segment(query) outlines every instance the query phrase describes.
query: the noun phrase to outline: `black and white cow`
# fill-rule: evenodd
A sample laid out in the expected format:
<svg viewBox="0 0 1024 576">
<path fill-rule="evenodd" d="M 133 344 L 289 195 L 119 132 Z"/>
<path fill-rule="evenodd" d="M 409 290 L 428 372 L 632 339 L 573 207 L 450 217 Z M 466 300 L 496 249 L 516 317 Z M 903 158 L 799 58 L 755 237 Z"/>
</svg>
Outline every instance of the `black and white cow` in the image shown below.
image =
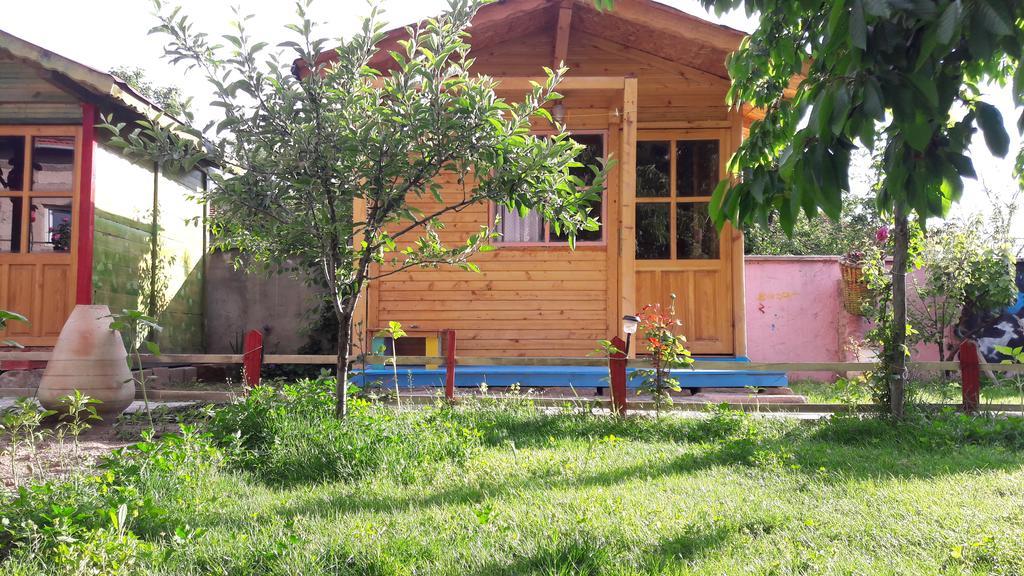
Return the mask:
<svg viewBox="0 0 1024 576">
<path fill-rule="evenodd" d="M 1016 265 L 1016 283 L 1018 290 L 1018 296 L 1015 304 L 997 314 L 964 310 L 954 332 L 958 338 L 972 337 L 977 343 L 979 352 L 990 363 L 999 363 L 1008 357 L 995 350 L 998 345 L 1012 348 L 1024 346 L 1024 261 L 1018 261 Z"/>
</svg>

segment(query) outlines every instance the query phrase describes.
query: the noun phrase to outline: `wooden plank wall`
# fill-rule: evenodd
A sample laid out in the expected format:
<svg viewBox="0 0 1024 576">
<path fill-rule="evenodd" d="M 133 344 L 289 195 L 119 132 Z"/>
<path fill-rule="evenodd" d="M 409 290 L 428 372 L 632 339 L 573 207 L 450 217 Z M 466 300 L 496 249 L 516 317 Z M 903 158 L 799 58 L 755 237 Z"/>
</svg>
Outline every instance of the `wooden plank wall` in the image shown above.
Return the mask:
<svg viewBox="0 0 1024 576">
<path fill-rule="evenodd" d="M 78 100 L 41 77 L 35 70 L 21 63 L 0 55 L 0 124 L 81 124 L 81 108 Z"/>
<path fill-rule="evenodd" d="M 370 297 L 378 312 L 369 314 L 371 326 L 378 328 L 393 320 L 400 321 L 408 331 L 427 332 L 450 328 L 459 330 L 459 353 L 468 356 L 564 356 L 585 355 L 595 347 L 595 341 L 607 337 L 608 264 L 605 247 L 579 247 L 574 253 L 566 247 L 502 248 L 473 258 L 483 272 L 477 273 L 448 268 L 433 270 L 412 270 L 385 278 L 377 286 L 377 297 Z M 489 208 L 479 204 L 457 214 L 444 217 L 445 229 L 439 232 L 442 240 L 450 244 L 460 243 L 487 222 Z M 450 180 L 443 193 L 454 201 L 462 196 L 461 190 Z M 437 207 L 433 200 L 412 203 L 425 212 Z"/>
<path fill-rule="evenodd" d="M 448 268 L 402 272 L 384 279 L 368 294 L 368 323 L 372 332 L 378 330 L 392 320 L 400 321 L 407 330 L 421 333 L 450 328 L 458 330 L 460 356 L 583 356 L 596 349 L 596 341 L 618 334 L 620 283 L 618 271 L 619 245 L 619 177 L 616 169 L 610 176 L 606 195 L 605 244 L 579 247 L 573 252 L 564 246 L 506 247 L 474 257 L 481 274 Z M 639 76 L 638 115 L 641 126 L 665 127 L 665 123 L 721 124 L 729 120 L 723 101 L 727 83 L 656 57 L 580 32 L 572 32 L 567 61 L 571 74 L 594 76 Z M 475 72 L 497 76 L 540 76 L 543 66 L 550 65 L 554 37 L 551 29 L 476 52 Z M 623 94 L 580 93 L 565 94 L 566 124 L 573 130 L 606 133 L 606 151 L 621 159 L 619 123 Z M 439 235 L 448 243 L 459 243 L 486 223 L 489 214 L 487 206 L 474 206 L 460 213 L 443 218 L 446 228 Z M 462 198 L 462 190 L 451 180 L 443 193 L 453 198 Z M 434 205 L 431 200 L 413 203 L 426 212 Z"/>
</svg>

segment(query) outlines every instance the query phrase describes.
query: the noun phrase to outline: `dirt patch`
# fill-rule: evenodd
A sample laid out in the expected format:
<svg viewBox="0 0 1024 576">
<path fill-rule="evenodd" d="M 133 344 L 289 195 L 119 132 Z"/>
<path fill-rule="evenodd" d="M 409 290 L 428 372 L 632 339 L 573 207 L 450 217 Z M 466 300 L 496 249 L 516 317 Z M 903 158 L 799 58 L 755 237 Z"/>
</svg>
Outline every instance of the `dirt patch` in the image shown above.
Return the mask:
<svg viewBox="0 0 1024 576">
<path fill-rule="evenodd" d="M 53 428 L 42 428 L 47 438 L 37 443 L 34 452 L 22 442 L 16 451 L 12 470 L 10 439 L 2 438 L 2 456 L 0 463 L 0 485 L 5 490 L 12 490 L 16 487 L 15 474 L 17 478 L 17 484 L 23 485 L 32 480 L 62 479 L 75 472 L 94 469 L 99 459 L 112 451 L 134 443 L 119 437 L 115 426 L 101 425 L 84 432 L 79 439 L 77 452 L 72 438 L 65 438 L 63 442 L 53 437 Z"/>
</svg>

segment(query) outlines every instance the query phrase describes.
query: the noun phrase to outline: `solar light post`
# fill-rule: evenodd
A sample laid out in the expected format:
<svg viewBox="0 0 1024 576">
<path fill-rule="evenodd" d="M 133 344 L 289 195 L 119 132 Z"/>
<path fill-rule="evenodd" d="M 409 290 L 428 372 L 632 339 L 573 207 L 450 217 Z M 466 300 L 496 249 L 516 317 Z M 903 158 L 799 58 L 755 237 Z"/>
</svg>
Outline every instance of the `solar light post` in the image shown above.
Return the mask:
<svg viewBox="0 0 1024 576">
<path fill-rule="evenodd" d="M 626 337 L 626 344 L 624 352 L 628 357 L 631 341 L 631 336 L 637 332 L 640 319 L 634 315 L 627 315 L 622 318 L 623 323 L 622 327 Z"/>
</svg>

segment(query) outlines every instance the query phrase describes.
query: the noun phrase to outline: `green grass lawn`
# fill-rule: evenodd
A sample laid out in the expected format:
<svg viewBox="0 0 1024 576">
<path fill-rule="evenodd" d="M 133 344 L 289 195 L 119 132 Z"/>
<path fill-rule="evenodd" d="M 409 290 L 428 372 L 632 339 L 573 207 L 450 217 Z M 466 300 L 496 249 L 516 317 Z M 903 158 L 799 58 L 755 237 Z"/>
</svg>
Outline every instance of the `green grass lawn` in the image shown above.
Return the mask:
<svg viewBox="0 0 1024 576">
<path fill-rule="evenodd" d="M 331 575 L 707 574 L 1019 574 L 1024 572 L 1024 459 L 1024 427 L 1013 421 L 974 420 L 950 415 L 898 425 L 876 420 L 776 421 L 720 411 L 705 419 L 637 417 L 626 422 L 596 416 L 542 413 L 527 406 L 509 405 L 452 411 L 402 442 L 430 442 L 430 435 L 463 426 L 473 428 L 477 448 L 408 468 L 383 453 L 371 472 L 339 481 L 305 481 L 318 434 L 278 428 L 276 443 L 263 454 L 275 463 L 275 471 L 244 463 L 181 465 L 172 476 L 155 472 L 131 485 L 161 513 L 147 521 L 145 509 L 133 525 L 140 538 L 132 574 Z M 52 563 L 39 571 L 23 558 L 0 565 L 9 574 L 58 574 Z M 294 458 L 272 454 L 297 441 Z"/>
<path fill-rule="evenodd" d="M 842 403 L 851 398 L 863 403 L 870 402 L 870 393 L 866 386 L 840 379 L 836 382 L 826 382 L 807 380 L 794 381 L 790 385 L 795 393 L 805 396 L 810 403 Z M 960 403 L 962 397 L 960 383 L 956 378 L 952 380 L 916 380 L 911 382 L 909 392 L 914 401 L 928 403 Z M 992 384 L 983 378 L 981 393 L 981 404 L 1007 404 L 1020 405 L 1024 404 L 1022 390 L 1009 378 L 1004 383 Z"/>
</svg>

